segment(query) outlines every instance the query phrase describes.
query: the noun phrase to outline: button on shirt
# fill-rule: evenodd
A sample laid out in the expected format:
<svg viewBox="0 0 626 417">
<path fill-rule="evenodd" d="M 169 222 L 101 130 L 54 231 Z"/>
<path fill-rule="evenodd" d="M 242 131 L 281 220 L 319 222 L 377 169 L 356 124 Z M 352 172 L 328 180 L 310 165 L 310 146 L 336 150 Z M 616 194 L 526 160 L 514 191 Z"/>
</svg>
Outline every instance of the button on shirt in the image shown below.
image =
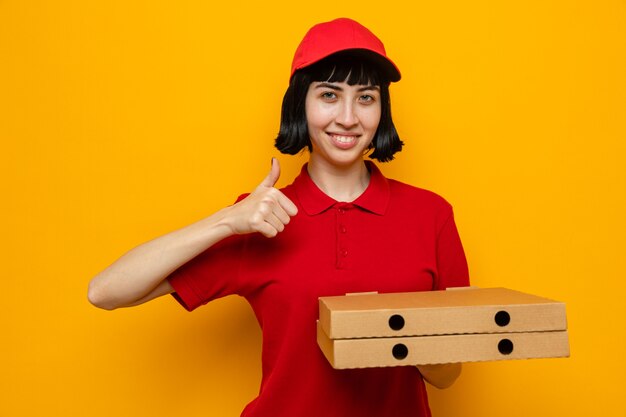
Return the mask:
<svg viewBox="0 0 626 417">
<path fill-rule="evenodd" d="M 318 297 L 370 291 L 387 292 L 423 291 L 469 285 L 467 265 L 450 204 L 434 193 L 385 178 L 373 163 L 366 162 L 371 175 L 369 185 L 362 195 L 350 203 L 336 201 L 322 192 L 309 177 L 306 164 L 293 183 L 282 190 L 298 207 L 299 212 L 276 238 L 269 239 L 257 234 L 233 236 L 218 243 L 174 272 L 168 279 L 175 290 L 174 297 L 190 311 L 214 299 L 233 294 L 245 297 L 252 306 L 263 332 L 262 379 L 259 395 L 244 410 L 242 416 L 302 417 L 337 416 L 381 417 L 430 416 L 424 383 L 416 367 L 402 367 L 336 370 L 329 365 L 316 343 L 316 320 L 318 316 Z"/>
</svg>

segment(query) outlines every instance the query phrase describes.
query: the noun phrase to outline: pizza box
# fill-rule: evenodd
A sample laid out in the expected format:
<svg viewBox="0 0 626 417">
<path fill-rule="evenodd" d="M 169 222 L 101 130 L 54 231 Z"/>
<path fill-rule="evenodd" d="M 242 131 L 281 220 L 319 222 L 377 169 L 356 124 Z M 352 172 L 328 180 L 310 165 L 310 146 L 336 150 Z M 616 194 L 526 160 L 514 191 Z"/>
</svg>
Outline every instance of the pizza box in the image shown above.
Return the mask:
<svg viewBox="0 0 626 417">
<path fill-rule="evenodd" d="M 332 339 L 434 335 L 480 333 L 502 333 L 567 330 L 565 303 L 505 288 L 467 288 L 453 290 L 379 294 L 373 293 L 326 297 L 319 298 L 319 322 L 324 332 Z"/>
<path fill-rule="evenodd" d="M 330 339 L 322 329 L 318 321 L 317 341 L 325 357 L 335 369 L 340 369 L 434 364 L 522 359 L 568 357 L 569 353 L 568 331 L 496 333 L 400 337 L 390 338 Z"/>
<path fill-rule="evenodd" d="M 334 368 L 338 369 L 502 360 L 569 357 L 569 342 L 564 303 L 504 288 L 465 288 L 452 290 L 406 293 L 366 294 L 326 297 L 319 298 L 319 319 L 317 323 L 317 341 L 323 353 Z"/>
</svg>

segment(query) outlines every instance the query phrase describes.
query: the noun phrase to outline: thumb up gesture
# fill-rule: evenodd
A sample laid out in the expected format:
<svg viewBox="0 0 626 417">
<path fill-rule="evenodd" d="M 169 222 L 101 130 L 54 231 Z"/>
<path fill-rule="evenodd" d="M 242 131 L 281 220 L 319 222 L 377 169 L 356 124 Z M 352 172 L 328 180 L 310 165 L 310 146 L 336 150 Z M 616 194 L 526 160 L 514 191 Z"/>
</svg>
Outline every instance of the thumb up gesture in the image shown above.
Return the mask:
<svg viewBox="0 0 626 417">
<path fill-rule="evenodd" d="M 292 216 L 296 215 L 298 210 L 294 203 L 280 191 L 274 187 L 280 176 L 280 167 L 279 162 L 276 158 L 272 158 L 272 164 L 270 172 L 256 188 L 246 198 L 232 206 L 230 212 L 230 223 L 234 234 L 242 234 L 258 232 L 269 238 L 275 237 L 278 233 L 282 232 Z"/>
</svg>

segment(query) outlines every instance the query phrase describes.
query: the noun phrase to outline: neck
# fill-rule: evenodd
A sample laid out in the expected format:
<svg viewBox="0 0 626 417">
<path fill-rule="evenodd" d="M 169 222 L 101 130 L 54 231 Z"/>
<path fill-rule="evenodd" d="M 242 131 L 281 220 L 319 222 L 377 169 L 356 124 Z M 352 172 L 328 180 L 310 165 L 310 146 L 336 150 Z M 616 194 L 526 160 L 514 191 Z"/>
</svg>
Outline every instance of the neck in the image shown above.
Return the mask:
<svg viewBox="0 0 626 417">
<path fill-rule="evenodd" d="M 364 192 L 369 184 L 370 174 L 363 160 L 361 159 L 352 164 L 344 166 L 338 166 L 330 164 L 323 160 L 316 158 L 311 155 L 307 168 L 309 174 L 314 183 L 327 195 L 337 201 L 344 202 L 352 202 Z"/>
</svg>

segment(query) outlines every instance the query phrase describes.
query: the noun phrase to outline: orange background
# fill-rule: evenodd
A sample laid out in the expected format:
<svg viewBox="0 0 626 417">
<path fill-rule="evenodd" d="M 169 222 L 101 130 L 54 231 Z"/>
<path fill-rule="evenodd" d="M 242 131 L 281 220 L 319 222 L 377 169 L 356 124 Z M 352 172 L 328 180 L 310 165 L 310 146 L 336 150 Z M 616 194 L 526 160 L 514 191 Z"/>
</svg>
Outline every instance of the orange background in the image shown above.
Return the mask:
<svg viewBox="0 0 626 417">
<path fill-rule="evenodd" d="M 341 16 L 356 18 L 380 36 L 403 73 L 403 80 L 391 88 L 394 118 L 406 146 L 395 162 L 381 166 L 386 175 L 438 192 L 454 205 L 475 285 L 508 287 L 567 302 L 572 358 L 466 364 L 460 380 L 450 390 L 430 390 L 434 416 L 623 416 L 624 379 L 626 243 L 626 3 L 622 1 L 457 1 L 394 5 L 368 0 L 356 2 L 224 2 L 105 1 L 0 1 L 0 165 L 3 279 L 0 354 L 0 416 L 236 416 L 257 393 L 260 376 L 260 332 L 248 305 L 236 296 L 219 300 L 189 315 L 168 296 L 140 307 L 107 312 L 90 307 L 85 297 L 89 279 L 133 246 L 204 217 L 255 186 L 266 174 L 271 156 L 292 55 L 301 37 L 312 24 Z M 284 170 L 279 185 L 289 184 L 306 157 L 279 157 Z"/>
</svg>

